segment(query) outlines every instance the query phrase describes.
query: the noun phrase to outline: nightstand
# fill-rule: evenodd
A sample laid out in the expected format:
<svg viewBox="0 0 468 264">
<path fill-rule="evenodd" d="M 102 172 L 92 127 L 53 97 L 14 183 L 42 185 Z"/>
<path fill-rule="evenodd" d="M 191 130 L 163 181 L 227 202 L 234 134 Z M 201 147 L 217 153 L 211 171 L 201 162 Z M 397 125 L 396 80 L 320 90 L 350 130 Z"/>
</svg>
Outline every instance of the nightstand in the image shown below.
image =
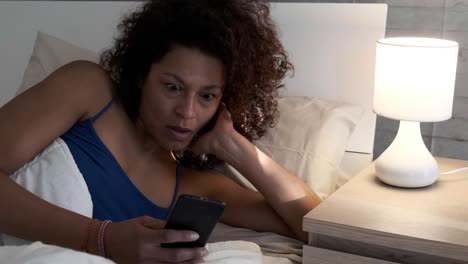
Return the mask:
<svg viewBox="0 0 468 264">
<path fill-rule="evenodd" d="M 348 264 L 359 263 L 428 263 L 433 264 L 444 263 L 468 263 L 468 172 L 440 176 L 434 185 L 418 189 L 405 189 L 385 185 L 376 178 L 374 162 L 305 216 L 303 226 L 304 230 L 309 232 L 309 245 L 304 246 L 303 263 L 344 263 Z M 441 172 L 468 166 L 468 161 L 440 158 L 436 158 Z"/>
</svg>

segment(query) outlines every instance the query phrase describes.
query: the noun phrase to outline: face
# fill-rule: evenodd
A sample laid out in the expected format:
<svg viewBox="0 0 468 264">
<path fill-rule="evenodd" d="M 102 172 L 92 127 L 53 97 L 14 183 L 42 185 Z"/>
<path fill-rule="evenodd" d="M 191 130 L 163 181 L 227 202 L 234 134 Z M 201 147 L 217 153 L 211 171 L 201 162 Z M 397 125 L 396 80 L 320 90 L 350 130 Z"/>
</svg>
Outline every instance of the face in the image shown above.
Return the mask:
<svg viewBox="0 0 468 264">
<path fill-rule="evenodd" d="M 214 116 L 221 101 L 224 82 L 224 66 L 219 59 L 203 53 L 197 49 L 176 45 L 158 62 L 153 64 L 147 77 L 143 84 L 139 120 L 143 124 L 145 133 L 149 135 L 157 146 L 167 150 L 181 150 L 187 147 L 198 131 Z"/>
</svg>

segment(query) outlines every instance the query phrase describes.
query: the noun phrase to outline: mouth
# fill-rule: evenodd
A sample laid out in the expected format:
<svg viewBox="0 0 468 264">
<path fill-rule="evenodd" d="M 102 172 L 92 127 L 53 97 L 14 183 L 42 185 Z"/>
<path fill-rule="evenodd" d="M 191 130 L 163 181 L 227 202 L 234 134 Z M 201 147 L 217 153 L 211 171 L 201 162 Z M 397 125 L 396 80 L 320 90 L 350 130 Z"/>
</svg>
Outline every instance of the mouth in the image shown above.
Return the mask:
<svg viewBox="0 0 468 264">
<path fill-rule="evenodd" d="M 177 141 L 184 141 L 189 140 L 193 133 L 193 130 L 187 128 L 176 126 L 168 126 L 169 132 L 172 138 L 176 140 Z"/>
</svg>

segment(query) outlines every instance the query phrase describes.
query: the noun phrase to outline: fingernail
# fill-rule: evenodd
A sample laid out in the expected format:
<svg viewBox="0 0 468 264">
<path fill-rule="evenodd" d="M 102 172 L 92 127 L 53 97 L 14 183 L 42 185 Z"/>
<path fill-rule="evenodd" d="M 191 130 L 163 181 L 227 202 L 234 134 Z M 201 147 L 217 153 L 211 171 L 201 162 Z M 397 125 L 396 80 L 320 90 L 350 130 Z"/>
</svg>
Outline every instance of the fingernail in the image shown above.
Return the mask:
<svg viewBox="0 0 468 264">
<path fill-rule="evenodd" d="M 196 240 L 199 239 L 199 235 L 196 233 L 191 233 L 190 236 L 191 241 L 192 240 Z"/>
<path fill-rule="evenodd" d="M 202 258 L 203 257 L 204 257 L 208 255 L 208 251 L 205 249 L 203 249 L 200 254 Z"/>
</svg>

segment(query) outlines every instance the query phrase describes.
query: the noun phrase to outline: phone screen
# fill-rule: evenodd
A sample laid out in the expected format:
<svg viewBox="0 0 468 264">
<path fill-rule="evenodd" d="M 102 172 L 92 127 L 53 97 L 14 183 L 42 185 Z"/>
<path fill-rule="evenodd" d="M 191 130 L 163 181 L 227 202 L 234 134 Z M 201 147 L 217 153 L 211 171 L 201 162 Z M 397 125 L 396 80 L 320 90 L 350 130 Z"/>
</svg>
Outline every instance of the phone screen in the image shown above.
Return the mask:
<svg viewBox="0 0 468 264">
<path fill-rule="evenodd" d="M 183 194 L 179 196 L 177 201 L 169 216 L 164 229 L 191 230 L 197 232 L 200 236 L 197 241 L 189 242 L 166 243 L 160 245 L 163 247 L 169 247 L 173 248 L 180 247 L 204 247 L 210 235 L 223 212 L 225 206 L 224 202 L 212 200 L 204 197 Z"/>
</svg>

